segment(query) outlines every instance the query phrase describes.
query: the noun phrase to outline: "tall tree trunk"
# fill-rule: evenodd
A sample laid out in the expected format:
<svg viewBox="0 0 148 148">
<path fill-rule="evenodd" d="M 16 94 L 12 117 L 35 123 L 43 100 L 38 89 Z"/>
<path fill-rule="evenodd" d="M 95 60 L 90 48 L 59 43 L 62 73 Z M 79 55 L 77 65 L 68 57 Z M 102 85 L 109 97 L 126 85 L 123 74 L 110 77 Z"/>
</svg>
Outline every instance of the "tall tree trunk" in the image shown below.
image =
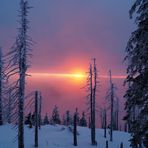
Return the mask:
<svg viewBox="0 0 148 148">
<path fill-rule="evenodd" d="M 117 97 L 117 108 L 116 121 L 116 128 L 118 131 L 119 127 L 119 99 Z"/>
<path fill-rule="evenodd" d="M 38 115 L 39 115 L 38 112 L 38 91 L 36 91 L 35 94 L 35 147 L 38 147 L 38 120 L 39 122 Z"/>
<path fill-rule="evenodd" d="M 42 97 L 40 92 L 40 94 L 39 107 L 39 129 L 41 129 L 41 117 L 42 105 Z"/>
<path fill-rule="evenodd" d="M 92 107 L 92 129 L 93 135 L 92 133 L 93 138 L 92 145 L 97 145 L 96 138 L 96 122 L 95 124 L 96 120 L 95 117 L 96 119 L 96 114 L 95 116 L 96 112 L 96 94 L 97 80 L 97 74 L 96 65 L 96 61 L 94 58 L 94 85 L 93 92 Z"/>
<path fill-rule="evenodd" d="M 78 116 L 77 118 L 78 113 L 76 108 L 76 111 L 74 115 L 74 128 L 73 132 L 74 138 L 74 146 L 77 146 L 77 120 Z"/>
<path fill-rule="evenodd" d="M 106 139 L 106 132 L 107 122 L 106 109 L 104 109 L 104 136 Z"/>
<path fill-rule="evenodd" d="M 104 148 L 108 148 L 108 141 L 106 141 L 106 147 Z"/>
<path fill-rule="evenodd" d="M 114 89 L 113 91 L 114 87 L 114 86 L 112 82 L 112 78 L 111 71 L 110 72 L 110 78 L 111 92 L 111 113 L 110 117 L 111 115 L 110 129 L 110 141 L 113 141 L 113 108 L 114 94 Z"/>
<path fill-rule="evenodd" d="M 103 130 L 104 126 L 104 121 L 103 114 L 103 110 L 101 109 L 100 117 L 101 121 L 101 127 Z"/>
<path fill-rule="evenodd" d="M 21 56 L 23 55 L 21 55 L 20 60 L 20 66 L 19 64 L 20 68 L 20 72 L 19 87 L 19 125 L 18 129 L 19 127 L 19 132 L 18 136 L 19 140 L 19 148 L 24 148 L 24 105 L 25 89 L 25 74 L 26 70 L 25 65 L 25 59 L 26 55 Z"/>
<path fill-rule="evenodd" d="M 93 79 L 93 78 L 92 74 L 93 76 L 92 69 L 92 65 L 90 65 L 90 120 L 91 134 L 91 142 L 93 146 L 94 142 L 94 138 L 93 133 L 94 135 L 93 130 L 93 83 L 92 85 L 93 81 L 92 83 Z"/>
<path fill-rule="evenodd" d="M 24 93 L 25 85 L 24 87 L 25 81 L 25 77 L 23 73 L 21 73 L 20 76 L 20 82 L 19 86 L 20 84 L 19 91 L 19 122 L 18 133 L 19 131 L 18 136 L 19 148 L 24 148 Z"/>
<path fill-rule="evenodd" d="M 21 42 L 18 42 L 19 54 L 19 94 L 18 111 L 19 120 L 18 127 L 18 147 L 20 148 L 24 148 L 24 106 L 25 90 L 25 81 L 27 66 L 26 60 L 27 40 L 27 34 L 26 36 L 27 30 L 27 21 L 26 17 L 27 15 L 28 3 L 26 1 L 22 0 L 21 1 L 21 13 L 20 18 L 21 16 L 21 22 L 20 35 L 18 40 Z"/>
</svg>

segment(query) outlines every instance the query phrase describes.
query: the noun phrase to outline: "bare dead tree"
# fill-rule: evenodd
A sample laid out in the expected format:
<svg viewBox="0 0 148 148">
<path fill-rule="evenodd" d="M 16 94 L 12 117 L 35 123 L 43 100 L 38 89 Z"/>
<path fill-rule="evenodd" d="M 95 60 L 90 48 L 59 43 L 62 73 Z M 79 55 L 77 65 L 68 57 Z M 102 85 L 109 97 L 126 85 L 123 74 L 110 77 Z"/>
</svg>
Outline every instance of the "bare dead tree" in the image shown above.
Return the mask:
<svg viewBox="0 0 148 148">
<path fill-rule="evenodd" d="M 39 98 L 39 94 L 37 90 L 35 93 L 35 147 L 38 147 L 38 131 L 39 121 L 38 117 L 39 113 L 38 104 Z"/>
<path fill-rule="evenodd" d="M 90 93 L 90 101 L 89 99 L 90 107 L 90 121 L 91 135 L 91 141 L 92 145 L 94 145 L 94 141 L 93 137 L 94 139 L 93 133 L 94 135 L 93 128 L 93 75 L 92 66 L 90 63 L 89 76 L 89 82 L 90 80 L 89 84 L 90 86 L 89 85 Z"/>
<path fill-rule="evenodd" d="M 116 97 L 115 104 L 115 112 L 114 110 L 115 114 L 115 118 L 114 116 L 115 120 L 115 130 L 118 130 L 119 128 L 119 99 L 120 98 Z"/>
<path fill-rule="evenodd" d="M 117 107 L 113 104 L 115 104 L 115 96 L 116 98 L 115 93 L 115 86 L 113 82 L 112 81 L 112 77 L 111 70 L 109 71 L 109 75 L 110 81 L 109 80 L 110 84 L 110 87 L 108 91 L 107 92 L 106 100 L 107 99 L 109 103 L 109 106 L 105 109 L 107 110 L 105 111 L 110 110 L 110 122 L 109 126 L 110 130 L 109 132 L 110 136 L 110 141 L 113 141 L 113 133 L 114 127 L 115 127 L 117 123 L 116 120 L 117 122 L 116 116 L 117 118 L 117 112 L 114 112 L 118 110 L 116 110 L 115 110 L 115 106 L 116 108 L 117 109 Z"/>
<path fill-rule="evenodd" d="M 74 128 L 73 132 L 74 140 L 74 146 L 75 146 L 79 145 L 77 143 L 77 125 L 78 113 L 78 109 L 76 107 L 76 112 L 74 114 Z"/>
<path fill-rule="evenodd" d="M 96 138 L 96 96 L 97 82 L 98 84 L 97 79 L 97 74 L 96 61 L 97 60 L 93 59 L 93 66 L 92 68 L 92 64 L 90 64 L 88 77 L 87 80 L 87 90 L 89 93 L 87 97 L 88 101 L 88 107 L 89 105 L 88 109 L 90 113 L 89 115 L 90 119 L 90 123 L 91 135 L 91 141 L 92 145 L 97 145 Z"/>
<path fill-rule="evenodd" d="M 42 96 L 40 92 L 39 99 L 39 129 L 41 129 L 41 122 L 42 118 L 41 117 L 42 105 Z"/>
<path fill-rule="evenodd" d="M 27 63 L 27 47 L 28 49 L 27 40 L 27 28 L 28 28 L 27 24 L 28 22 L 26 16 L 27 18 L 28 6 L 28 1 L 21 0 L 21 20 L 20 37 L 19 36 L 20 40 L 18 47 L 20 49 L 19 52 L 19 108 L 19 117 L 18 138 L 18 142 L 19 148 L 24 148 L 24 106 L 25 90 L 25 82 L 26 72 L 28 67 L 26 61 Z"/>
<path fill-rule="evenodd" d="M 106 139 L 106 133 L 107 129 L 106 131 L 107 127 L 107 116 L 106 109 L 104 109 L 104 136 Z"/>
<path fill-rule="evenodd" d="M 109 109 L 110 111 L 110 122 L 109 126 L 110 130 L 109 132 L 110 136 L 110 141 L 114 140 L 113 139 L 113 130 L 118 130 L 119 126 L 119 98 L 117 96 L 115 91 L 118 89 L 116 88 L 114 83 L 112 81 L 112 77 L 111 70 L 109 71 L 109 75 L 110 81 L 109 80 L 110 84 L 110 87 L 108 91 L 107 92 L 106 99 L 108 100 L 109 104 L 109 105 L 106 109 L 106 113 Z"/>
<path fill-rule="evenodd" d="M 28 58 L 31 56 L 30 51 L 31 51 L 30 46 L 32 45 L 32 41 L 30 37 L 27 35 L 28 29 L 28 22 L 27 17 L 28 11 L 30 7 L 28 5 L 28 1 L 26 0 L 21 0 L 20 5 L 20 9 L 19 13 L 20 21 L 19 20 L 20 25 L 19 32 L 15 42 L 11 49 L 6 56 L 7 56 L 8 63 L 6 69 L 8 70 L 7 71 L 6 75 L 8 76 L 7 79 L 9 79 L 12 77 L 18 80 L 11 82 L 10 86 L 9 86 L 12 90 L 13 111 L 15 115 L 15 122 L 18 123 L 18 148 L 24 148 L 24 110 L 25 90 L 25 81 L 27 74 L 27 70 L 29 66 L 29 62 Z M 17 108 L 15 107 L 18 106 Z"/>
<path fill-rule="evenodd" d="M 110 118 L 111 116 L 110 123 L 110 141 L 113 141 L 113 109 L 114 105 L 113 107 L 114 97 L 114 84 L 112 82 L 112 77 L 111 70 L 109 71 L 110 77 L 110 85 L 111 89 L 110 87 L 111 91 L 110 98 L 111 96 L 110 100 L 111 98 L 111 113 Z"/>
<path fill-rule="evenodd" d="M 96 60 L 94 57 L 93 62 L 93 82 L 94 80 L 93 84 L 94 82 L 93 91 L 92 106 L 92 134 L 93 138 L 92 136 L 93 140 L 92 138 L 93 142 L 92 140 L 92 145 L 97 145 L 96 138 L 96 96 L 97 82 L 97 71 L 96 64 Z"/>
</svg>

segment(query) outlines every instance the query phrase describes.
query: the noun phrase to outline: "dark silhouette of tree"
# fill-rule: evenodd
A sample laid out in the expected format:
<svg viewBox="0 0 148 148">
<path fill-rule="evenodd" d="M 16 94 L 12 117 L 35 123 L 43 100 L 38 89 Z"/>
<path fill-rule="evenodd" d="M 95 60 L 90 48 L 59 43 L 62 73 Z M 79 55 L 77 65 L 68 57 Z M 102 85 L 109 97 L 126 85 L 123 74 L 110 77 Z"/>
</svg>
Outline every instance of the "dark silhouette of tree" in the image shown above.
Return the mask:
<svg viewBox="0 0 148 148">
<path fill-rule="evenodd" d="M 90 65 L 89 72 L 89 73 L 87 81 L 87 85 L 89 93 L 87 97 L 88 97 L 88 102 L 89 108 L 88 108 L 90 112 L 90 120 L 91 136 L 91 141 L 92 145 L 97 145 L 96 138 L 96 114 L 95 116 L 96 112 L 96 91 L 98 82 L 97 81 L 97 72 L 96 63 L 96 59 L 93 59 L 93 68 L 91 63 Z"/>
<path fill-rule="evenodd" d="M 96 138 L 96 96 L 97 82 L 97 72 L 96 63 L 96 59 L 93 59 L 93 63 L 94 61 L 93 66 L 94 66 L 93 69 L 94 83 L 93 81 L 94 85 L 93 88 L 93 92 L 92 107 L 92 120 L 93 118 L 92 123 L 92 131 L 93 135 L 92 133 L 93 138 L 92 145 L 97 145 Z"/>
<path fill-rule="evenodd" d="M 51 122 L 50 120 L 51 124 L 61 124 L 60 116 L 59 113 L 58 108 L 59 107 L 55 106 L 52 113 Z"/>
<path fill-rule="evenodd" d="M 111 89 L 110 87 L 111 91 L 111 97 L 110 95 L 111 99 L 111 113 L 110 117 L 111 115 L 110 126 L 110 141 L 113 141 L 113 122 L 114 116 L 113 115 L 114 109 L 113 111 L 114 105 L 114 84 L 112 83 L 112 79 L 111 70 L 110 72 L 110 83 L 111 87 L 110 85 Z"/>
<path fill-rule="evenodd" d="M 67 126 L 72 125 L 72 117 L 69 110 L 67 110 L 64 117 L 64 125 L 66 125 Z"/>
<path fill-rule="evenodd" d="M 117 96 L 116 99 L 114 102 L 115 106 L 114 104 L 115 107 L 113 108 L 115 108 L 114 113 L 114 130 L 119 130 L 119 106 L 120 108 L 119 103 L 119 98 Z"/>
<path fill-rule="evenodd" d="M 39 118 L 39 104 L 38 106 L 39 98 L 39 93 L 37 90 L 35 93 L 35 147 L 38 147 L 38 133 L 39 121 L 38 116 Z"/>
<path fill-rule="evenodd" d="M 46 114 L 43 121 L 43 125 L 48 125 L 49 123 L 49 121 L 47 113 Z"/>
<path fill-rule="evenodd" d="M 41 111 L 42 113 L 42 96 L 40 92 L 39 99 L 39 130 L 41 128 L 42 120 Z"/>
<path fill-rule="evenodd" d="M 82 117 L 81 117 L 79 122 L 79 126 L 86 127 L 87 127 L 87 121 L 85 116 L 85 112 L 82 112 Z"/>
<path fill-rule="evenodd" d="M 76 110 L 74 114 L 74 120 L 73 118 L 74 122 L 74 127 L 73 131 L 74 141 L 74 146 L 75 146 L 79 145 L 77 143 L 77 123 L 78 119 L 77 121 L 78 117 L 77 114 L 78 116 L 78 109 L 76 107 Z"/>
<path fill-rule="evenodd" d="M 147 96 L 148 80 L 148 9 L 147 11 L 148 5 L 148 1 L 146 0 L 135 0 L 130 10 L 130 17 L 132 18 L 133 14 L 135 13 L 138 15 L 134 17 L 136 22 L 137 28 L 134 32 L 132 32 L 131 36 L 127 44 L 126 51 L 126 55 L 125 59 L 127 63 L 128 67 L 127 68 L 127 76 L 126 81 L 125 81 L 128 87 L 128 88 L 125 95 L 126 101 L 125 107 L 126 111 L 126 115 L 124 119 L 126 120 L 129 126 L 129 131 L 130 131 L 132 135 L 131 142 L 131 146 L 135 148 L 139 148 L 148 147 L 148 118 L 147 120 L 148 112 L 148 100 Z"/>
<path fill-rule="evenodd" d="M 93 73 L 92 66 L 90 63 L 89 76 L 89 82 L 88 82 L 90 94 L 89 95 L 90 99 L 89 97 L 89 101 L 90 109 L 89 107 L 90 111 L 90 122 L 91 136 L 91 141 L 92 145 L 95 145 L 94 133 L 96 132 L 93 132 L 94 128 L 93 127 L 93 83 L 92 85 L 93 81 Z"/>
<path fill-rule="evenodd" d="M 30 112 L 25 118 L 26 119 L 25 122 L 26 125 L 29 125 L 29 128 L 32 128 L 33 124 L 32 123 L 32 116 Z"/>
<path fill-rule="evenodd" d="M 110 83 L 110 87 L 107 93 L 107 94 L 106 98 L 109 103 L 108 103 L 109 105 L 110 106 L 106 108 L 106 113 L 109 108 L 110 112 L 110 125 L 109 123 L 108 128 L 110 128 L 110 133 L 109 131 L 110 137 L 110 141 L 113 141 L 113 130 L 117 130 L 118 128 L 118 122 L 119 106 L 119 101 L 117 96 L 116 95 L 116 91 L 115 93 L 116 88 L 114 82 L 113 84 L 111 71 L 110 69 L 109 73 Z"/>
</svg>

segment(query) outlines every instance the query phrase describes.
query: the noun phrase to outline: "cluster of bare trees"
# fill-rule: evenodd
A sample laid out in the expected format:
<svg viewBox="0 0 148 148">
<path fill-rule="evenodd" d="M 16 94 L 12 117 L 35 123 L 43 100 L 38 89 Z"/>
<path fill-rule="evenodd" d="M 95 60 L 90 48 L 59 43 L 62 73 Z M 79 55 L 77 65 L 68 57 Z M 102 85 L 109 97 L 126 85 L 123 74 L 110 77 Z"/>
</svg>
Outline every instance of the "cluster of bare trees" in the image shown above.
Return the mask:
<svg viewBox="0 0 148 148">
<path fill-rule="evenodd" d="M 104 130 L 104 137 L 107 137 L 107 129 L 109 129 L 110 141 L 113 141 L 113 130 L 118 130 L 119 128 L 119 100 L 115 92 L 116 90 L 116 89 L 115 85 L 112 80 L 112 76 L 111 71 L 109 71 L 110 85 L 109 89 L 107 93 L 106 100 L 106 104 L 109 104 L 102 107 L 101 108 L 100 118 L 101 122 L 101 126 Z M 91 141 L 92 145 L 96 145 L 97 144 L 96 139 L 96 130 L 95 132 L 96 124 L 95 120 L 96 118 L 96 110 L 97 112 L 96 103 L 96 95 L 98 83 L 98 79 L 96 63 L 96 59 L 93 59 L 93 64 L 90 64 L 90 65 L 87 82 L 87 90 L 89 93 L 87 97 L 88 99 L 88 104 L 90 125 L 89 126 L 91 130 Z M 110 119 L 109 124 L 107 118 L 108 112 L 110 112 L 110 116 L 109 114 Z"/>
<path fill-rule="evenodd" d="M 112 80 L 112 78 L 111 69 L 109 72 L 110 83 L 110 87 L 108 91 L 107 92 L 107 96 L 105 97 L 106 101 L 105 99 L 107 105 L 103 108 L 101 108 L 101 125 L 104 130 L 104 137 L 106 137 L 106 130 L 107 132 L 106 128 L 108 128 L 111 130 L 109 131 L 110 137 L 110 141 L 113 141 L 113 130 L 119 130 L 119 99 L 116 94 L 116 89 L 115 85 Z M 109 125 L 107 125 L 107 112 L 111 113 L 110 114 L 109 116 L 110 118 Z"/>
</svg>

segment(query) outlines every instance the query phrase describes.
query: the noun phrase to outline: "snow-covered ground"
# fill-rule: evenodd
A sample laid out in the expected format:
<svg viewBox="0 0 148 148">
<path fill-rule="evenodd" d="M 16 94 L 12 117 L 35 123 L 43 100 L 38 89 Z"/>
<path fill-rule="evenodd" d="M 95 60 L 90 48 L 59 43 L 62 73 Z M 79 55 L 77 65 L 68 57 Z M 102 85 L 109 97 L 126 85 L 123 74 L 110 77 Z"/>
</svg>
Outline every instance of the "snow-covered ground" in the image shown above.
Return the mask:
<svg viewBox="0 0 148 148">
<path fill-rule="evenodd" d="M 39 148 L 73 148 L 76 146 L 73 146 L 73 136 L 72 134 L 67 127 L 57 125 L 55 126 L 48 125 L 50 126 L 42 126 L 41 130 L 39 130 Z M 96 139 L 98 143 L 98 146 L 91 146 L 90 141 L 90 129 L 81 127 L 78 127 L 79 136 L 78 137 L 78 144 L 77 148 L 91 148 L 96 147 L 101 148 L 105 148 L 105 146 L 106 140 L 109 140 L 109 135 L 107 135 L 107 139 L 105 139 L 103 136 L 103 132 L 105 132 L 101 129 L 97 129 L 96 131 L 96 135 L 97 135 Z M 14 129 L 13 130 L 11 125 L 3 125 L 5 126 L 0 126 L 0 148 L 17 148 L 17 140 L 16 136 L 17 132 Z M 123 144 L 124 148 L 130 148 L 128 140 L 130 139 L 130 135 L 127 133 L 123 132 L 119 132 L 115 131 L 113 136 L 114 136 L 113 142 L 109 142 L 109 148 L 119 148 L 121 142 L 123 142 Z M 27 127 L 25 127 L 25 148 L 33 148 L 34 146 L 34 129 L 30 129 Z"/>
</svg>

